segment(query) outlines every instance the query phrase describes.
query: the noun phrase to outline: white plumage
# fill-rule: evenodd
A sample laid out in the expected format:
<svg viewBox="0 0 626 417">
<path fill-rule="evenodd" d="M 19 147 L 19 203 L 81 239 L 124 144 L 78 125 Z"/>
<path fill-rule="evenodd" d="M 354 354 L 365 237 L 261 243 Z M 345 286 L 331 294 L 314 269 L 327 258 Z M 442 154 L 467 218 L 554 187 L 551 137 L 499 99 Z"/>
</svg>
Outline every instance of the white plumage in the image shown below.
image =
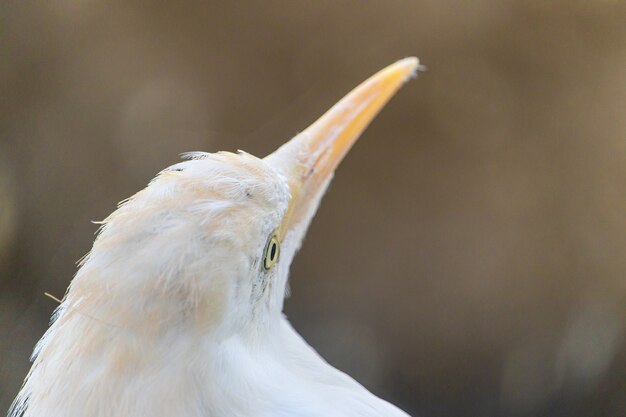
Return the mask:
<svg viewBox="0 0 626 417">
<path fill-rule="evenodd" d="M 406 79 L 413 75 L 419 66 L 416 58 L 407 58 L 381 71 L 353 91 L 314 124 L 264 160 L 245 153 L 192 153 L 190 159 L 162 171 L 147 187 L 120 205 L 105 221 L 90 253 L 86 256 L 54 318 L 54 322 L 34 350 L 34 364 L 9 414 L 13 417 L 71 417 L 176 416 L 187 417 L 230 416 L 407 416 L 404 412 L 373 395 L 348 376 L 328 365 L 295 331 L 282 314 L 289 267 L 337 165 L 366 126 Z M 270 236 L 280 243 L 280 252 L 265 255 Z M 263 256 L 276 256 L 276 264 L 267 268 Z"/>
</svg>

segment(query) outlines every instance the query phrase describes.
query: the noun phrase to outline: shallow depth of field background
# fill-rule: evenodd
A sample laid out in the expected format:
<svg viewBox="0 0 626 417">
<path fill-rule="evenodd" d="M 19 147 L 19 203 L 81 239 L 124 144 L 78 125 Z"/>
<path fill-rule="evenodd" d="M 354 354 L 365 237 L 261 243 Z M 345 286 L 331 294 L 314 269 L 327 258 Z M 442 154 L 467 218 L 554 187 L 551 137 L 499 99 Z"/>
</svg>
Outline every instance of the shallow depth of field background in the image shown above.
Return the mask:
<svg viewBox="0 0 626 417">
<path fill-rule="evenodd" d="M 242 149 L 262 157 L 314 120 L 355 85 L 385 65 L 408 55 L 418 55 L 429 70 L 405 87 L 375 121 L 339 169 L 291 272 L 292 295 L 285 311 L 299 331 L 332 364 L 348 372 L 374 392 L 418 416 L 626 416 L 626 8 L 625 1 L 506 1 L 442 2 L 438 1 L 198 2 L 25 1 L 6 0 L 0 9 L 0 415 L 7 409 L 29 367 L 28 357 L 56 305 L 43 291 L 62 296 L 76 269 L 74 262 L 89 250 L 97 227 L 89 221 L 106 218 L 118 202 L 142 188 L 159 170 L 178 161 L 179 152 Z"/>
</svg>

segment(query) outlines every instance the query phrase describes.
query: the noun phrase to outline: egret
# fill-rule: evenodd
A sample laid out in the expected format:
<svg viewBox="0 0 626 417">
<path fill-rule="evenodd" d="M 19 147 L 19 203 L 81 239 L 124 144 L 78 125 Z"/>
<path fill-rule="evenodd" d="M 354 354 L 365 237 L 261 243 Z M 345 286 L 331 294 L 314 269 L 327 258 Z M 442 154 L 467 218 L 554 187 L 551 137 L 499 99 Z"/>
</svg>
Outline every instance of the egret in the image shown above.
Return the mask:
<svg viewBox="0 0 626 417">
<path fill-rule="evenodd" d="M 32 367 L 9 413 L 10 417 L 150 417 L 407 416 L 403 411 L 371 393 L 353 379 L 330 365 L 294 330 L 282 312 L 290 265 L 336 168 L 369 123 L 406 80 L 414 76 L 419 67 L 417 58 L 405 58 L 382 70 L 358 86 L 309 127 L 262 160 L 245 152 L 189 153 L 186 160 L 163 170 L 142 190 L 121 204 L 103 223 L 90 253 L 84 258 L 46 333 L 35 347 Z"/>
</svg>

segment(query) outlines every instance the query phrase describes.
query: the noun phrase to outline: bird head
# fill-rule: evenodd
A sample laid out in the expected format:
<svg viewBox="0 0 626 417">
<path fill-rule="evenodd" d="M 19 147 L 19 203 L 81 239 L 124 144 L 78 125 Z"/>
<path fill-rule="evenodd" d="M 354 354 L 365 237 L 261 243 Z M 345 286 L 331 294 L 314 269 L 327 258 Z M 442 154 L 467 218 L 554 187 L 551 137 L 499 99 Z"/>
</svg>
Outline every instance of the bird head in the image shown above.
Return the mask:
<svg viewBox="0 0 626 417">
<path fill-rule="evenodd" d="M 242 152 L 190 153 L 187 160 L 165 169 L 143 190 L 124 202 L 106 219 L 90 253 L 84 260 L 61 309 L 66 314 L 81 313 L 110 325 L 161 336 L 173 330 L 192 329 L 199 334 L 210 333 L 220 338 L 248 329 L 258 330 L 271 325 L 273 317 L 281 314 L 286 290 L 289 267 L 336 168 L 365 128 L 405 81 L 414 75 L 419 66 L 416 58 L 406 58 L 382 70 L 353 90 L 313 124 L 264 159 Z"/>
</svg>

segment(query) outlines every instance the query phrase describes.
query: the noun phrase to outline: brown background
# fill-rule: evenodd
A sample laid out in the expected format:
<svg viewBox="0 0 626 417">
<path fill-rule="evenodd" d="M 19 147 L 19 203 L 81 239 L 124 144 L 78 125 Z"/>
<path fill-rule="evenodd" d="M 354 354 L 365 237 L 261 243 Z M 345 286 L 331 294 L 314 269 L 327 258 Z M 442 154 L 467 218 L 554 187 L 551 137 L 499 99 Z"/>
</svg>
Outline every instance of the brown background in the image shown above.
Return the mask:
<svg viewBox="0 0 626 417">
<path fill-rule="evenodd" d="M 179 152 L 243 149 L 262 157 L 310 123 L 348 90 L 380 68 L 404 56 L 418 55 L 429 70 L 402 90 L 377 119 L 342 165 L 291 271 L 293 293 L 286 312 L 299 330 L 330 362 L 347 371 L 378 394 L 419 416 L 625 416 L 626 412 L 626 3 L 622 1 L 430 1 L 202 2 L 28 1 L 3 0 L 0 10 L 0 204 L 0 410 L 6 410 L 29 366 L 28 357 L 57 303 L 43 296 L 44 290 L 61 297 L 75 270 L 74 262 L 89 250 L 96 227 L 89 221 L 103 219 L 119 201 L 143 187 L 157 171 L 177 161 Z"/>
</svg>

